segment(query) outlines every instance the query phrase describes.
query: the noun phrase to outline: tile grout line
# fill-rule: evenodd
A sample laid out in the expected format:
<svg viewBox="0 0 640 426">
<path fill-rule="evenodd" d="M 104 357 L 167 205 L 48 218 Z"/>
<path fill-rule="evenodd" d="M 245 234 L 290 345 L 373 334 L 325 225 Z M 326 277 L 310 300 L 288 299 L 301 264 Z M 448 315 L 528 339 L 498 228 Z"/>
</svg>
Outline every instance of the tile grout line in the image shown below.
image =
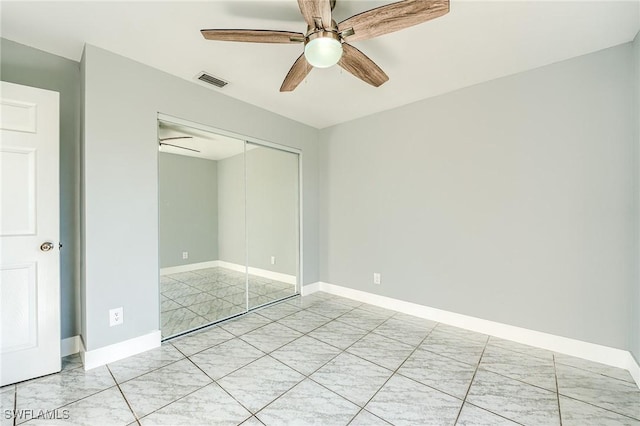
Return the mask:
<svg viewBox="0 0 640 426">
<path fill-rule="evenodd" d="M 353 421 L 365 408 L 391 379 L 405 363 L 418 349 L 424 342 L 437 326 L 437 322 L 436 325 L 430 329 L 426 336 L 419 342 L 411 352 L 397 368 L 393 370 L 391 374 L 385 381 L 377 390 L 366 402 L 349 422 L 348 425 L 352 423 Z M 373 330 L 372 331 L 367 334 L 372 334 Z M 384 421 L 388 421 L 386 419 L 382 418 Z"/>
<path fill-rule="evenodd" d="M 562 426 L 562 415 L 560 403 L 560 397 L 558 381 L 557 369 L 556 368 L 555 354 L 552 355 L 552 356 L 554 371 L 555 384 L 556 388 L 556 393 L 558 409 L 558 415 L 560 423 L 560 426 Z"/>
<path fill-rule="evenodd" d="M 214 379 L 192 360 L 188 357 L 186 357 L 189 361 L 212 381 L 212 383 L 206 385 L 200 388 L 194 392 L 195 392 L 207 386 L 214 384 L 219 387 L 235 401 L 248 412 L 250 413 L 250 416 L 241 423 L 245 422 L 254 415 L 253 411 L 251 410 L 239 401 L 232 395 Z M 178 400 L 176 400 L 166 405 L 172 404 Z M 192 394 L 193 392 L 184 396 L 183 398 L 187 396 Z M 181 353 L 183 352 L 178 349 Z"/>
<path fill-rule="evenodd" d="M 484 345 L 483 350 L 478 360 L 475 370 L 468 387 L 457 415 L 455 420 L 454 425 L 458 423 L 462 410 L 467 399 L 469 393 L 474 381 L 486 349 L 489 341 L 489 337 L 488 335 Z"/>
<path fill-rule="evenodd" d="M 140 423 L 138 415 L 136 414 L 121 388 L 119 383 L 116 379 L 108 365 L 106 365 L 108 371 L 115 383 L 119 391 L 126 403 L 129 409 L 133 415 L 136 422 L 139 426 L 140 426 Z"/>
</svg>

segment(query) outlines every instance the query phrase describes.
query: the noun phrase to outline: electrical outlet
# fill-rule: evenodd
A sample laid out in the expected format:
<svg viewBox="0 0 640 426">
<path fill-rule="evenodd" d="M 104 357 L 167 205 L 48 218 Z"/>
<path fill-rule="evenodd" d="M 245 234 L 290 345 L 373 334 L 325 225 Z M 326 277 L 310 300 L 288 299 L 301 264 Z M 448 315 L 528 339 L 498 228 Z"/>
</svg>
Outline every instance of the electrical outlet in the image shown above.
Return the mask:
<svg viewBox="0 0 640 426">
<path fill-rule="evenodd" d="M 123 323 L 123 307 L 119 307 L 119 308 L 110 309 L 109 312 L 109 322 L 110 326 L 115 326 L 124 324 Z"/>
<path fill-rule="evenodd" d="M 377 285 L 381 284 L 381 274 L 379 273 L 374 273 L 373 276 L 373 280 L 374 284 L 378 284 Z"/>
<path fill-rule="evenodd" d="M 189 252 L 185 251 L 183 252 L 182 253 L 182 259 L 188 259 L 189 254 L 187 253 Z"/>
<path fill-rule="evenodd" d="M 276 257 L 275 256 L 271 256 L 271 265 L 275 265 L 276 261 Z"/>
</svg>

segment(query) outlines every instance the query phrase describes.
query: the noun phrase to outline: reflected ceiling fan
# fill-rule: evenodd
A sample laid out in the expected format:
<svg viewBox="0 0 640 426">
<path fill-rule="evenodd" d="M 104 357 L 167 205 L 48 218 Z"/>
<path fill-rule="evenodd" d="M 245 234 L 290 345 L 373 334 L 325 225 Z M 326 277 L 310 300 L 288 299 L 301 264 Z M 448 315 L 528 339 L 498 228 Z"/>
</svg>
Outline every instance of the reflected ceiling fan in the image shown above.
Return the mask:
<svg viewBox="0 0 640 426">
<path fill-rule="evenodd" d="M 449 12 L 449 0 L 405 0 L 375 8 L 353 16 L 337 24 L 332 18 L 332 11 L 337 0 L 297 0 L 300 10 L 307 24 L 307 32 L 303 34 L 288 31 L 226 29 L 205 29 L 200 31 L 206 40 L 266 43 L 304 43 L 304 52 L 295 62 L 289 71 L 280 88 L 281 92 L 293 91 L 314 67 L 325 68 L 337 64 L 358 78 L 376 87 L 380 86 L 389 79 L 382 69 L 363 53 L 348 43 L 372 38 L 413 26 L 444 15 Z"/>
<path fill-rule="evenodd" d="M 160 147 L 165 146 L 169 146 L 182 149 L 200 153 L 201 151 L 195 149 L 169 143 L 165 142 L 168 141 L 172 141 L 182 139 L 193 139 L 193 137 L 191 136 L 177 136 L 175 137 L 171 137 L 159 138 L 159 143 Z"/>
</svg>

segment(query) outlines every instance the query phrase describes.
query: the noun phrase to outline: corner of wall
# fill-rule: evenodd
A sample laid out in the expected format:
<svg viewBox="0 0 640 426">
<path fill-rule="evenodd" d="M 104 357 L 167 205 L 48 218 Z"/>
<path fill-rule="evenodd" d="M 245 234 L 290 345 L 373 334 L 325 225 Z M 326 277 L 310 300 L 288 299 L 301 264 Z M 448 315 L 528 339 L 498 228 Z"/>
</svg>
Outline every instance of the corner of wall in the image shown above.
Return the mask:
<svg viewBox="0 0 640 426">
<path fill-rule="evenodd" d="M 630 343 L 631 347 L 631 352 L 634 356 L 637 364 L 640 365 L 640 333 L 640 32 L 638 32 L 633 42 L 634 60 L 635 101 L 636 136 L 635 134 L 636 143 L 635 145 L 636 151 L 636 172 L 635 203 L 636 227 L 636 236 L 635 255 L 638 266 L 636 272 L 635 287 L 633 292 L 632 313 L 632 317 L 633 323 L 631 329 Z"/>
</svg>

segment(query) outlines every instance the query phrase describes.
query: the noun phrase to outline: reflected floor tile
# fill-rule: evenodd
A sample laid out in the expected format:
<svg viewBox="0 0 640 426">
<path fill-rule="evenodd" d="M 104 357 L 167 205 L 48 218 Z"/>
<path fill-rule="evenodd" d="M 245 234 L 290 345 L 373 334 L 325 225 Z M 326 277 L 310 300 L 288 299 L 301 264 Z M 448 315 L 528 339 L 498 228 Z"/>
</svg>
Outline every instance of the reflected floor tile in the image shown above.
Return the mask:
<svg viewBox="0 0 640 426">
<path fill-rule="evenodd" d="M 347 352 L 354 354 L 389 369 L 394 370 L 400 366 L 404 362 L 414 349 L 414 347 L 380 335 L 373 334 L 369 334 L 347 349 Z"/>
<path fill-rule="evenodd" d="M 163 277 L 164 279 L 165 280 L 161 279 L 160 285 L 160 289 L 161 293 L 162 293 L 179 290 L 183 288 L 188 285 L 182 282 L 168 278 L 169 277 Z"/>
<path fill-rule="evenodd" d="M 278 323 L 285 325 L 293 329 L 303 333 L 307 333 L 325 324 L 331 320 L 329 318 L 316 314 L 307 310 L 305 310 L 293 314 L 279 320 Z"/>
<path fill-rule="evenodd" d="M 617 425 L 640 426 L 640 420 L 636 420 L 586 403 L 562 396 L 560 396 L 560 409 L 563 426 L 612 426 Z"/>
<path fill-rule="evenodd" d="M 460 409 L 462 401 L 440 392 L 402 376 L 394 375 L 374 397 L 365 408 L 374 414 L 395 425 L 449 425 L 453 424 Z"/>
<path fill-rule="evenodd" d="M 164 284 L 172 283 L 176 281 L 172 278 L 168 276 L 164 275 L 160 276 L 160 283 L 161 285 Z"/>
<path fill-rule="evenodd" d="M 391 425 L 391 424 L 380 418 L 365 410 L 362 410 L 353 420 L 348 426 L 387 426 Z"/>
<path fill-rule="evenodd" d="M 122 384 L 121 388 L 127 400 L 138 417 L 144 416 L 210 383 L 211 379 L 188 360 L 184 359 L 151 372 Z"/>
<path fill-rule="evenodd" d="M 238 315 L 247 311 L 244 305 L 233 305 L 231 306 L 224 307 L 217 310 L 213 310 L 208 314 L 205 317 L 208 321 L 213 322 L 219 321 L 228 318 Z"/>
<path fill-rule="evenodd" d="M 179 333 L 207 324 L 208 322 L 205 318 L 195 313 L 189 309 L 183 307 L 176 309 L 161 313 L 161 330 L 163 337 L 167 337 Z"/>
<path fill-rule="evenodd" d="M 270 319 L 276 321 L 284 317 L 300 311 L 302 308 L 286 303 L 280 303 L 263 308 L 262 308 L 255 312 L 260 315 Z"/>
<path fill-rule="evenodd" d="M 121 383 L 184 358 L 184 356 L 169 343 L 164 343 L 159 348 L 155 348 L 110 364 L 107 366 L 117 381 Z"/>
<path fill-rule="evenodd" d="M 164 312 L 180 308 L 183 306 L 176 302 L 162 295 L 161 296 L 161 312 Z"/>
<path fill-rule="evenodd" d="M 245 341 L 265 352 L 270 352 L 288 343 L 303 335 L 296 331 L 277 323 L 272 323 L 240 336 L 240 338 Z"/>
<path fill-rule="evenodd" d="M 271 353 L 271 356 L 275 358 L 304 375 L 309 375 L 340 353 L 339 349 L 308 336 L 303 336 Z"/>
<path fill-rule="evenodd" d="M 141 419 L 142 426 L 153 425 L 206 425 L 210 424 L 221 425 L 238 425 L 252 415 L 217 385 L 212 383 L 164 407 Z"/>
<path fill-rule="evenodd" d="M 516 352 L 496 346 L 487 346 L 484 353 L 480 364 L 480 368 L 487 370 L 534 385 L 556 392 L 556 381 L 554 364 L 552 359 L 540 358 L 529 356 L 523 353 Z"/>
<path fill-rule="evenodd" d="M 213 314 L 225 308 L 229 308 L 235 305 L 223 299 L 215 298 L 201 303 L 199 303 L 189 306 L 190 310 L 201 316 L 205 316 Z"/>
<path fill-rule="evenodd" d="M 640 389 L 634 384 L 595 373 L 561 364 L 556 364 L 556 369 L 558 381 L 558 387 L 560 394 L 564 395 L 640 420 Z"/>
<path fill-rule="evenodd" d="M 221 324 L 220 327 L 233 334 L 239 336 L 263 326 L 272 322 L 271 320 L 260 315 L 250 313 L 243 316 L 226 322 Z"/>
<path fill-rule="evenodd" d="M 57 413 L 51 413 L 57 415 L 58 419 L 52 419 L 40 418 L 24 423 L 27 425 L 36 424 L 92 426 L 97 424 L 106 425 L 120 425 L 125 426 L 136 420 L 121 392 L 116 386 L 88 397 L 60 408 Z"/>
<path fill-rule="evenodd" d="M 521 353 L 525 354 L 529 356 L 541 358 L 546 359 L 553 359 L 553 352 L 543 349 L 531 346 L 508 340 L 502 339 L 496 337 L 490 336 L 487 346 L 495 346 Z"/>
<path fill-rule="evenodd" d="M 306 379 L 255 415 L 267 426 L 294 425 L 303 425 L 334 426 L 347 425 L 352 418 L 358 413 L 359 407 L 321 386 L 308 379 Z"/>
<path fill-rule="evenodd" d="M 325 325 L 316 329 L 308 334 L 310 336 L 344 350 L 363 337 L 368 332 L 366 331 L 338 321 L 332 321 Z"/>
<path fill-rule="evenodd" d="M 198 331 L 188 335 L 176 338 L 171 340 L 171 344 L 181 351 L 184 355 L 189 356 L 236 337 L 218 326 L 214 326 L 204 330 Z"/>
<path fill-rule="evenodd" d="M 74 354 L 61 358 L 62 366 L 62 370 L 68 370 L 76 368 L 83 367 L 83 365 L 82 360 L 79 353 Z"/>
<path fill-rule="evenodd" d="M 557 396 L 555 392 L 551 392 L 522 382 L 482 370 L 478 370 L 467 397 L 467 401 L 475 405 L 519 423 L 537 425 L 560 425 L 558 407 Z"/>
<path fill-rule="evenodd" d="M 444 332 L 436 332 L 437 328 L 430 333 L 424 341 L 418 348 L 422 350 L 426 350 L 463 362 L 473 365 L 477 365 L 483 352 L 485 346 L 485 342 L 472 341 Z"/>
<path fill-rule="evenodd" d="M 99 392 L 115 385 L 113 378 L 106 367 L 102 366 L 88 371 L 80 368 L 72 369 L 26 382 L 17 384 L 17 410 L 52 410 Z"/>
<path fill-rule="evenodd" d="M 238 369 L 263 356 L 263 352 L 235 337 L 235 339 L 227 341 L 190 357 L 194 363 L 215 380 L 217 380 Z"/>
<path fill-rule="evenodd" d="M 252 412 L 256 412 L 290 389 L 305 377 L 270 356 L 265 356 L 219 380 L 218 384 Z"/>
<path fill-rule="evenodd" d="M 182 283 L 182 286 L 178 289 L 167 291 L 160 293 L 164 296 L 170 299 L 174 299 L 180 297 L 192 294 L 200 293 L 202 291 L 186 284 Z"/>
<path fill-rule="evenodd" d="M 563 354 L 556 353 L 554 356 L 556 363 L 567 365 L 614 378 L 626 381 L 631 383 L 635 383 L 632 376 L 627 370 L 610 366 L 603 364 Z"/>
<path fill-rule="evenodd" d="M 467 402 L 463 406 L 456 425 L 465 426 L 514 426 L 519 424 L 510 420 L 475 406 Z"/>
<path fill-rule="evenodd" d="M 373 330 L 373 333 L 380 334 L 407 344 L 417 346 L 427 335 L 432 329 L 421 326 L 417 326 L 394 318 L 391 318 Z M 436 322 L 432 325 L 435 326 Z"/>
<path fill-rule="evenodd" d="M 196 279 L 201 277 L 201 275 L 191 271 L 185 271 L 187 272 L 173 273 L 175 274 L 166 275 L 165 277 L 180 281 L 185 281 L 191 278 L 192 279 Z"/>
<path fill-rule="evenodd" d="M 428 351 L 418 350 L 413 353 L 401 367 L 398 371 L 398 373 L 456 397 L 460 398 L 464 398 L 470 386 L 476 367 L 471 365 L 453 360 Z"/>
<path fill-rule="evenodd" d="M 187 307 L 216 299 L 217 297 L 205 292 L 199 292 L 201 293 L 196 293 L 184 296 L 177 297 L 173 300 L 179 304 L 183 306 Z"/>
<path fill-rule="evenodd" d="M 392 371 L 376 365 L 359 357 L 347 353 L 343 353 L 314 373 L 311 377 L 313 380 L 321 384 L 352 402 L 360 406 L 364 406 L 369 400 L 380 388 L 392 374 Z"/>
<path fill-rule="evenodd" d="M 270 295 L 266 295 L 262 296 L 258 295 L 250 295 L 249 300 L 249 307 L 252 308 L 258 307 L 275 301 L 277 298 Z"/>
</svg>

